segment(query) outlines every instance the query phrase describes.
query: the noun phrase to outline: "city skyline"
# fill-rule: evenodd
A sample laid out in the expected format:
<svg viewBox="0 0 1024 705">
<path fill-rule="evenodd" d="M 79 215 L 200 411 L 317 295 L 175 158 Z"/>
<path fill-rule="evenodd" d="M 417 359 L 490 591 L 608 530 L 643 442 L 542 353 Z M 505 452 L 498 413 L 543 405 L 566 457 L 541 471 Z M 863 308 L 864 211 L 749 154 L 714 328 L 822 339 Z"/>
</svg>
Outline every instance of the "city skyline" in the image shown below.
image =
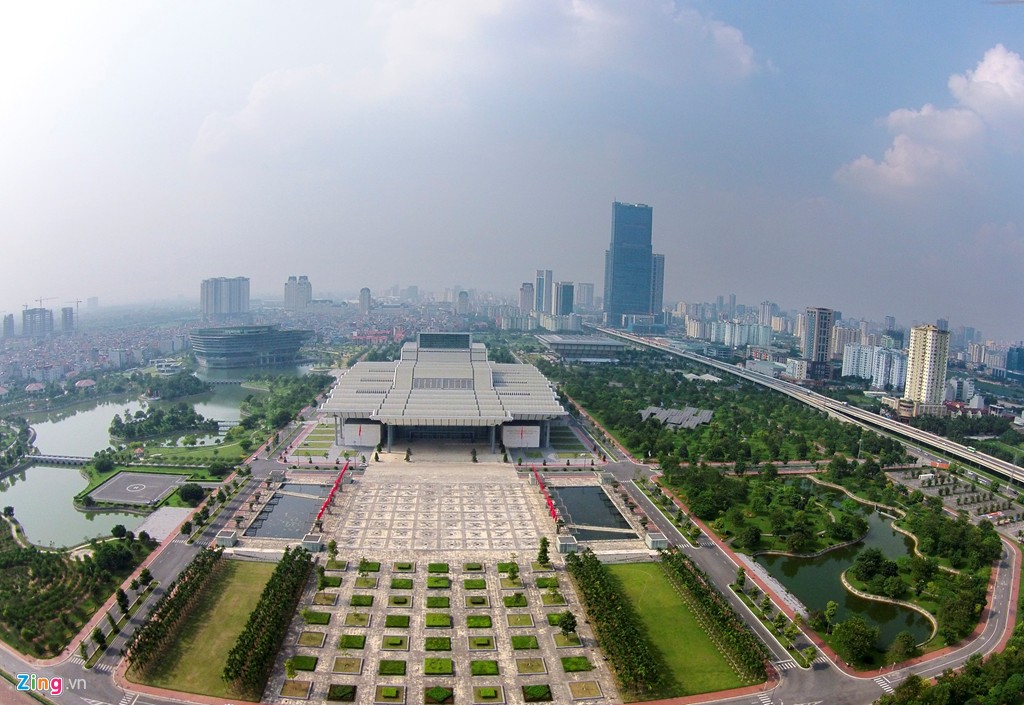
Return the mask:
<svg viewBox="0 0 1024 705">
<path fill-rule="evenodd" d="M 0 310 L 15 314 L 39 296 L 123 303 L 192 296 L 191 283 L 227 270 L 247 272 L 259 292 L 277 290 L 282 276 L 301 270 L 326 291 L 345 289 L 349 263 L 374 261 L 387 252 L 387 278 L 441 288 L 456 261 L 465 287 L 513 292 L 540 261 L 566 281 L 602 281 L 602 253 L 590 244 L 605 239 L 608 201 L 642 201 L 658 209 L 658 250 L 666 255 L 665 300 L 690 300 L 724 288 L 751 302 L 767 296 L 797 309 L 811 303 L 903 319 L 970 321 L 998 339 L 1020 339 L 1024 314 L 1013 302 L 1024 248 L 1021 153 L 1024 144 L 1024 8 L 1015 4 L 896 6 L 887 3 L 774 6 L 644 2 L 514 3 L 345 7 L 313 3 L 302 17 L 274 6 L 109 4 L 101 11 L 68 3 L 58 15 L 30 4 L 4 8 L 4 109 L 0 114 L 6 261 L 16 263 L 0 282 Z M 222 42 L 237 33 L 227 54 Z"/>
</svg>

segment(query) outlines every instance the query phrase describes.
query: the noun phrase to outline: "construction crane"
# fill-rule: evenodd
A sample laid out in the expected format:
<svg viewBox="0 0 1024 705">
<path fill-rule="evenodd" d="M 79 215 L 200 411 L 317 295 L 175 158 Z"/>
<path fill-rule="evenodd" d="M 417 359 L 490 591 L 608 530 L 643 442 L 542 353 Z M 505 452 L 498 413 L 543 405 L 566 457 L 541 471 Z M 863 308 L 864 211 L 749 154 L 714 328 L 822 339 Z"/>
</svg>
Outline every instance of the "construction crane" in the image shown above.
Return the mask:
<svg viewBox="0 0 1024 705">
<path fill-rule="evenodd" d="M 56 297 L 40 297 L 35 300 L 38 302 L 38 307 L 41 308 L 43 307 L 43 301 L 47 301 L 52 300 L 58 298 Z"/>
<path fill-rule="evenodd" d="M 75 304 L 75 322 L 76 328 L 79 324 L 79 306 L 82 300 L 76 299 L 77 300 L 67 301 L 64 303 L 68 304 Z"/>
</svg>

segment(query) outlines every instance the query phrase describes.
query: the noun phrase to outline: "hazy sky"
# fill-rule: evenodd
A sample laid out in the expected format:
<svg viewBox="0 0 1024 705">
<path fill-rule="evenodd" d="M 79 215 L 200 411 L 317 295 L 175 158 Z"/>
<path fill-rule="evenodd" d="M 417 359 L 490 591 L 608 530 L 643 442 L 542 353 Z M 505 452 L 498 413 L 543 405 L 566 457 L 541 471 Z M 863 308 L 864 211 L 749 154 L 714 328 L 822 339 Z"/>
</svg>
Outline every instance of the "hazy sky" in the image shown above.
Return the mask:
<svg viewBox="0 0 1024 705">
<path fill-rule="evenodd" d="M 637 0 L 469 0 L 445 2 L 76 2 L 8 2 L 0 10 L 0 310 L 17 313 L 35 297 L 53 297 L 46 306 L 95 295 L 110 303 L 182 295 L 195 300 L 203 277 L 247 275 L 255 295 L 279 295 L 288 274 L 309 274 L 316 293 L 416 284 L 427 290 L 455 285 L 512 292 L 539 267 L 554 269 L 555 278 L 601 283 L 613 199 L 653 205 L 655 250 L 666 253 L 666 300 L 702 301 L 734 291 L 742 303 L 772 299 L 789 308 L 820 304 L 877 320 L 890 313 L 905 323 L 945 317 L 1009 340 L 1024 336 L 1024 4 L 972 2 L 676 2 Z"/>
</svg>

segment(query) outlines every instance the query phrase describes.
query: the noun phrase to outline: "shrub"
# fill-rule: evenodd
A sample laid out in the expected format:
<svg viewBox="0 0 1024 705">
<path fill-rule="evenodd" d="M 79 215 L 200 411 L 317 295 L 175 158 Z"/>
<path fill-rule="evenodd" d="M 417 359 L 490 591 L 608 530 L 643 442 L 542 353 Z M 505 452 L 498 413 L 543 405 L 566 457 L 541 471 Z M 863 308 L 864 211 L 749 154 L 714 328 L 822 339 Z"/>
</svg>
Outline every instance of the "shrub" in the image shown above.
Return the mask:
<svg viewBox="0 0 1024 705">
<path fill-rule="evenodd" d="M 437 576 L 427 577 L 427 589 L 446 589 L 450 587 L 450 579 L 446 577 Z"/>
<path fill-rule="evenodd" d="M 355 594 L 351 596 L 350 605 L 354 607 L 369 607 L 373 605 L 374 596 L 370 595 Z"/>
<path fill-rule="evenodd" d="M 478 572 L 483 570 L 483 564 L 475 562 L 469 563 L 464 563 L 464 570 L 468 572 Z"/>
<path fill-rule="evenodd" d="M 385 628 L 409 628 L 410 617 L 407 615 L 387 615 L 385 619 Z"/>
<path fill-rule="evenodd" d="M 289 659 L 292 668 L 299 671 L 314 671 L 318 662 L 318 658 L 313 656 L 297 655 Z"/>
<path fill-rule="evenodd" d="M 471 615 L 467 617 L 467 628 L 490 628 L 492 625 L 491 617 L 487 615 Z"/>
<path fill-rule="evenodd" d="M 464 589 L 469 590 L 482 590 L 486 589 L 486 581 L 483 579 L 465 579 L 464 582 Z"/>
<path fill-rule="evenodd" d="M 449 573 L 449 567 L 448 563 L 429 563 L 428 568 L 428 573 Z"/>
<path fill-rule="evenodd" d="M 331 619 L 331 614 L 327 612 L 322 612 L 308 609 L 302 611 L 302 617 L 307 624 L 316 625 L 327 625 Z"/>
<path fill-rule="evenodd" d="M 427 609 L 446 609 L 450 607 L 450 598 L 447 596 L 427 596 Z"/>
<path fill-rule="evenodd" d="M 413 589 L 413 580 L 408 578 L 393 578 L 391 582 L 391 589 L 396 590 L 409 590 Z"/>
<path fill-rule="evenodd" d="M 549 625 L 554 626 L 558 626 L 561 618 L 561 613 L 548 613 L 546 616 Z"/>
</svg>

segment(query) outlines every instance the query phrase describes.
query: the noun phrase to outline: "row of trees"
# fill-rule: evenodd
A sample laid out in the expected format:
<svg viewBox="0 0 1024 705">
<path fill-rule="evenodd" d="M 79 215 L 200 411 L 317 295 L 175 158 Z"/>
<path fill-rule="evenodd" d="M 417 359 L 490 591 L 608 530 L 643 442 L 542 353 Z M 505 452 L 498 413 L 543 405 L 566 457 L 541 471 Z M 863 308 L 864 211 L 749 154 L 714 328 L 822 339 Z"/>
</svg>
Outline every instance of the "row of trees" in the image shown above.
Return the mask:
<svg viewBox="0 0 1024 705">
<path fill-rule="evenodd" d="M 975 570 L 989 565 L 1000 556 L 1002 550 L 1001 541 L 991 522 L 984 519 L 976 525 L 971 523 L 962 514 L 952 521 L 942 508 L 941 503 L 924 501 L 912 505 L 902 523 L 919 538 L 921 551 L 926 554 L 948 559 L 953 568 L 967 568 Z"/>
<path fill-rule="evenodd" d="M 636 694 L 657 692 L 663 685 L 668 672 L 659 656 L 650 643 L 648 635 L 624 590 L 590 550 L 568 555 L 566 560 L 567 570 L 574 580 L 598 642 L 611 663 L 623 688 Z"/>
<path fill-rule="evenodd" d="M 286 550 L 265 587 L 257 604 L 236 643 L 228 655 L 223 673 L 224 680 L 231 684 L 238 693 L 259 699 L 269 677 L 273 664 L 312 568 L 311 554 L 301 548 Z"/>
<path fill-rule="evenodd" d="M 205 549 L 198 554 L 167 587 L 166 591 L 150 612 L 144 624 L 135 631 L 125 645 L 125 654 L 130 666 L 143 674 L 158 663 L 162 655 L 175 641 L 181 626 L 197 604 L 212 581 L 220 565 L 223 549 Z"/>
<path fill-rule="evenodd" d="M 691 597 L 689 603 L 701 617 L 709 636 L 717 643 L 731 663 L 749 680 L 763 680 L 766 676 L 765 664 L 771 657 L 764 645 L 742 620 L 722 594 L 717 589 L 705 573 L 679 550 L 662 551 L 662 563 L 670 579 Z"/>
<path fill-rule="evenodd" d="M 145 410 L 139 410 L 133 415 L 127 415 L 123 418 L 119 415 L 114 416 L 109 427 L 111 437 L 124 441 L 132 441 L 150 437 L 174 435 L 188 432 L 217 433 L 220 424 L 215 420 L 205 418 L 191 407 L 183 403 L 178 403 L 168 408 L 161 406 L 151 406 Z"/>
</svg>

